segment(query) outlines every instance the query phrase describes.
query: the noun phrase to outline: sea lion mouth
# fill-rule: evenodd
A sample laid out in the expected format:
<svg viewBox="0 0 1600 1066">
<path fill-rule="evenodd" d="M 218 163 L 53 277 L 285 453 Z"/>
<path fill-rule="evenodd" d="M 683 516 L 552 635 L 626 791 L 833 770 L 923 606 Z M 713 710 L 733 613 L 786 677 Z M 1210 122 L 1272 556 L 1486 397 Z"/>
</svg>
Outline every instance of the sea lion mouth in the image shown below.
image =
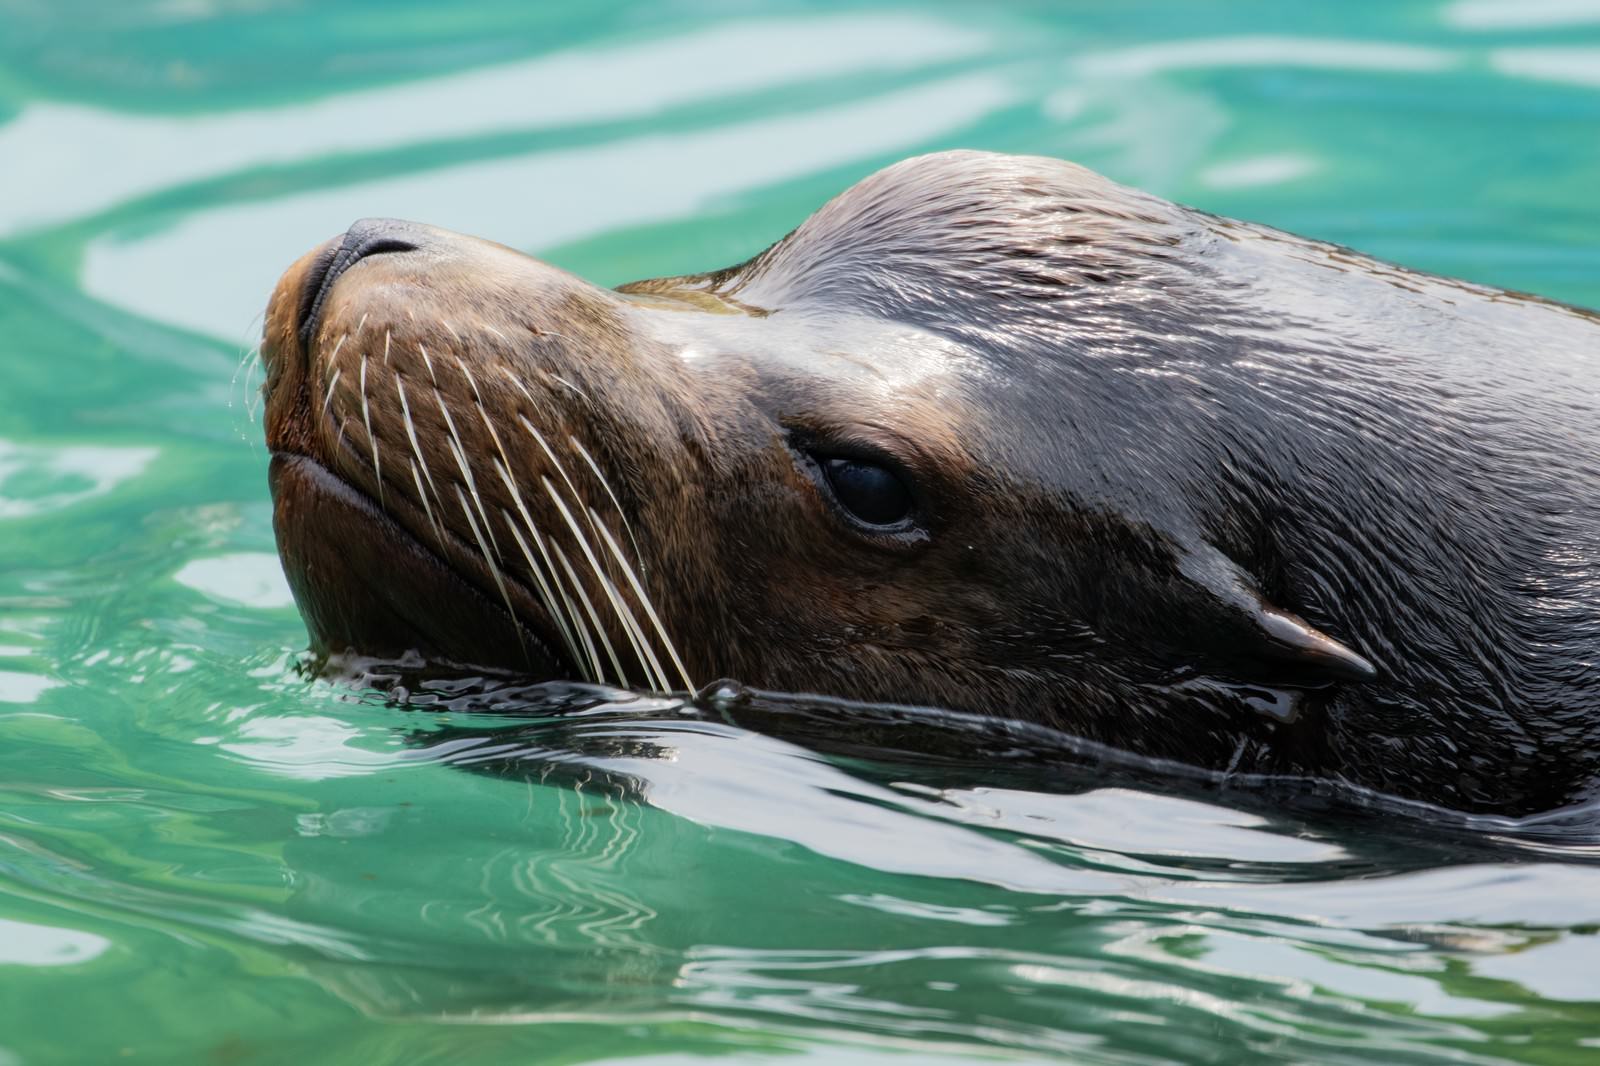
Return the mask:
<svg viewBox="0 0 1600 1066">
<path fill-rule="evenodd" d="M 530 594 L 513 580 L 501 578 L 510 610 L 479 585 L 492 577 L 487 572 L 470 576 L 475 556 L 464 544 L 443 545 L 454 558 L 450 564 L 406 530 L 387 510 L 307 455 L 275 451 L 268 471 L 274 504 L 274 526 L 290 587 L 312 637 L 312 650 L 320 656 L 349 652 L 391 660 L 417 653 L 430 664 L 513 672 L 543 680 L 571 676 L 572 670 L 550 633 L 554 625 Z"/>
</svg>

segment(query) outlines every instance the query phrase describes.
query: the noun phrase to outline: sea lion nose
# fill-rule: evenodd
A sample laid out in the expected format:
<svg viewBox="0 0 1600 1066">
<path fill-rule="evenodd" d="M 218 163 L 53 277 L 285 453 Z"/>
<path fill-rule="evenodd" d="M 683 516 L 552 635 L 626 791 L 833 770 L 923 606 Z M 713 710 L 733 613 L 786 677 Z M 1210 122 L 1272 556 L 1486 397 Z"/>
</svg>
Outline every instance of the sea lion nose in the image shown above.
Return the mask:
<svg viewBox="0 0 1600 1066">
<path fill-rule="evenodd" d="M 426 229 L 413 223 L 393 219 L 367 218 L 355 222 L 337 243 L 331 242 L 308 271 L 301 291 L 298 316 L 298 331 L 302 345 L 307 346 L 326 297 L 341 274 L 361 259 L 377 254 L 417 250 L 426 238 Z"/>
</svg>

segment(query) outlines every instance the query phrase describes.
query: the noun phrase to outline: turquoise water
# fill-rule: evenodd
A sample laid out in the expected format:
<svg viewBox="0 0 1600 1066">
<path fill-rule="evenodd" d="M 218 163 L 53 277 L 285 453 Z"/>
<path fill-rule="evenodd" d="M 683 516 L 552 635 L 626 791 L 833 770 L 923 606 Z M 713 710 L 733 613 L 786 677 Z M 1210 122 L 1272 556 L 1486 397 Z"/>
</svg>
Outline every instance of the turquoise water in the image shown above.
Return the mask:
<svg viewBox="0 0 1600 1066">
<path fill-rule="evenodd" d="M 1600 306 L 1600 5 L 1569 0 L 1450 0 L 1432 3 L 770 4 L 329 4 L 216 1 L 0 3 L 0 1063 L 546 1062 L 746 1060 L 1146 1063 L 1582 1063 L 1600 1061 L 1600 870 L 1581 848 L 1502 851 L 1412 824 L 1314 816 L 1081 775 L 1059 780 L 814 751 L 729 721 L 684 718 L 670 702 L 599 706 L 562 723 L 409 712 L 295 671 L 306 638 L 275 563 L 251 349 L 271 281 L 301 251 L 366 214 L 415 218 L 506 241 L 604 283 L 726 265 L 759 250 L 852 180 L 909 153 L 957 145 L 1061 155 L 1174 199 L 1352 245 L 1413 266 Z"/>
</svg>

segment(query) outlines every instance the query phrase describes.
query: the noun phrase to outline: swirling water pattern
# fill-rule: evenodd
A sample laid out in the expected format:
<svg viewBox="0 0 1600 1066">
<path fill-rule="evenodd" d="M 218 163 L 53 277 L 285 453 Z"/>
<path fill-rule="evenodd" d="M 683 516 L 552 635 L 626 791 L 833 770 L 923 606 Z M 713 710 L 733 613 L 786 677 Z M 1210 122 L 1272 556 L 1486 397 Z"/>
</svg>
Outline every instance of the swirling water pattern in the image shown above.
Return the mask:
<svg viewBox="0 0 1600 1066">
<path fill-rule="evenodd" d="M 1407 827 L 1324 819 L 1080 777 L 1062 788 L 832 755 L 644 700 L 506 734 L 496 718 L 406 712 L 295 673 L 304 635 L 275 561 L 249 347 L 270 282 L 294 255 L 366 214 L 418 218 L 514 244 L 604 283 L 729 264 L 757 251 L 854 178 L 913 152 L 960 145 L 1065 156 L 1168 197 L 1352 245 L 1410 265 L 1600 306 L 1600 5 L 1582 0 L 1433 0 L 1423 3 L 1193 5 L 1176 0 L 1060 5 L 783 3 L 762 12 L 703 2 L 558 5 L 175 0 L 40 4 L 5 0 L 0 18 L 0 1062 L 518 1062 L 755 1060 L 1148 1063 L 1579 1063 L 1600 1061 L 1600 871 L 1582 847 L 1498 854 Z"/>
</svg>

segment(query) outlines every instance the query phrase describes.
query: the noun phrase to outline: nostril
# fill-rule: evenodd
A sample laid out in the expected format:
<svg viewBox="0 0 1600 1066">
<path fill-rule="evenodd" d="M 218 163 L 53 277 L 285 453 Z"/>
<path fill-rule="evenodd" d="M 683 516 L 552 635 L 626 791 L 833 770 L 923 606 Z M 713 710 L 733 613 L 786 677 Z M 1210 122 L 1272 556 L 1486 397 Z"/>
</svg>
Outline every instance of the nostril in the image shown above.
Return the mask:
<svg viewBox="0 0 1600 1066">
<path fill-rule="evenodd" d="M 409 223 L 387 219 L 363 219 L 352 225 L 339 244 L 326 250 L 313 262 L 303 285 L 298 312 L 299 334 L 303 349 L 309 347 L 310 337 L 327 296 L 342 273 L 361 259 L 377 254 L 418 250 L 419 227 Z"/>
</svg>

